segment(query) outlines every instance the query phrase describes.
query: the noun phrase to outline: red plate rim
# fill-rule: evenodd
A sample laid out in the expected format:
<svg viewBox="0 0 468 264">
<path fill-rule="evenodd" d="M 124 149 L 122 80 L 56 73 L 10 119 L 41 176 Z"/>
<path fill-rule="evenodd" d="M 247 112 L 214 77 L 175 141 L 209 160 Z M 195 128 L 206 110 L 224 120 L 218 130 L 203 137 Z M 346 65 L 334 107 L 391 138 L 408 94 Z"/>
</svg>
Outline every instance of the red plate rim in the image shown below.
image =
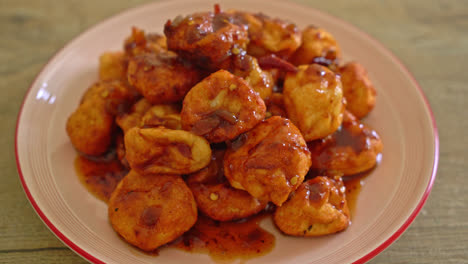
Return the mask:
<svg viewBox="0 0 468 264">
<path fill-rule="evenodd" d="M 419 94 L 422 98 L 431 118 L 434 136 L 434 158 L 430 180 L 421 199 L 416 207 L 407 220 L 398 228 L 396 232 L 380 245 L 353 263 L 358 264 L 367 262 L 384 250 L 399 238 L 414 220 L 424 205 L 432 189 L 436 176 L 438 166 L 439 154 L 439 136 L 434 114 L 431 108 L 428 100 L 419 84 L 415 78 L 399 59 L 381 43 L 367 33 L 348 22 L 333 16 L 323 11 L 318 10 L 308 6 L 305 6 L 290 2 L 289 4 L 300 6 L 302 8 L 307 8 L 326 15 L 330 18 L 355 30 L 362 34 L 369 42 L 378 47 L 398 65 L 411 80 L 418 90 Z M 29 201 L 40 218 L 53 233 L 66 245 L 75 252 L 90 262 L 95 263 L 104 264 L 105 262 L 92 255 L 77 245 L 69 239 L 48 219 L 34 199 L 29 190 L 24 178 L 19 160 L 18 149 L 18 129 L 25 102 L 37 79 L 44 71 L 44 70 L 55 58 L 59 54 L 78 38 L 98 26 L 124 13 L 132 11 L 155 3 L 149 3 L 121 11 L 114 15 L 90 27 L 75 37 L 52 56 L 42 68 L 35 78 L 25 94 L 17 118 L 15 133 L 15 152 L 16 164 L 23 189 Z M 160 3 L 165 2 L 169 2 L 169 0 L 158 2 Z"/>
</svg>

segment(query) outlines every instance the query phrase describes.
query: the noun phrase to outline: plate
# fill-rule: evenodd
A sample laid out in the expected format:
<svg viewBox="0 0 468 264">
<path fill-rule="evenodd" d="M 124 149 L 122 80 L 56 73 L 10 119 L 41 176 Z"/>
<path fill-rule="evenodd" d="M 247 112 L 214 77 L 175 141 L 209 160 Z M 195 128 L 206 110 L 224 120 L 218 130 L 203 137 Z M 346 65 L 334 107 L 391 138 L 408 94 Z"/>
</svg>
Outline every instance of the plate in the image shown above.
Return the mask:
<svg viewBox="0 0 468 264">
<path fill-rule="evenodd" d="M 379 132 L 384 143 L 383 160 L 366 180 L 357 201 L 357 208 L 350 227 L 344 232 L 334 235 L 311 239 L 288 237 L 280 234 L 268 219 L 261 225 L 276 236 L 276 247 L 267 255 L 253 259 L 249 263 L 363 263 L 372 258 L 396 240 L 415 218 L 428 196 L 435 178 L 438 159 L 438 139 L 436 125 L 428 103 L 421 89 L 406 68 L 386 49 L 374 39 L 347 23 L 311 8 L 281 1 L 266 1 L 235 0 L 226 2 L 220 1 L 223 9 L 233 8 L 260 12 L 292 21 L 302 28 L 311 23 L 328 30 L 336 37 L 342 48 L 346 60 L 357 60 L 367 68 L 378 93 L 376 108 L 364 121 Z M 76 154 L 65 132 L 66 119 L 78 105 L 79 100 L 85 89 L 97 79 L 98 56 L 104 51 L 121 49 L 122 41 L 130 32 L 130 27 L 134 25 L 149 31 L 162 32 L 165 21 L 180 14 L 185 14 L 212 9 L 213 2 L 206 0 L 189 1 L 180 0 L 152 3 L 123 12 L 91 28 L 73 40 L 52 58 L 36 78 L 25 98 L 18 118 L 16 132 L 16 155 L 18 170 L 23 187 L 32 205 L 43 221 L 66 245 L 89 261 L 96 263 L 173 263 L 177 262 L 206 263 L 211 260 L 208 255 L 192 254 L 171 248 L 163 249 L 157 257 L 142 253 L 120 239 L 110 226 L 107 215 L 107 206 L 88 192 L 79 181 L 73 166 Z"/>
</svg>

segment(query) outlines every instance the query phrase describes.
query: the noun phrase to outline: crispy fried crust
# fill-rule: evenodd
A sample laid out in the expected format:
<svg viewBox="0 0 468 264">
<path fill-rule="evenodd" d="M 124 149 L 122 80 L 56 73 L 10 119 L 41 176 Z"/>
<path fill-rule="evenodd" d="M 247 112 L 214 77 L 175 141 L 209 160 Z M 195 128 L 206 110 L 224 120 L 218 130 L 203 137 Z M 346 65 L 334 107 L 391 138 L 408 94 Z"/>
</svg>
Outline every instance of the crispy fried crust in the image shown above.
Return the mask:
<svg viewBox="0 0 468 264">
<path fill-rule="evenodd" d="M 335 233 L 343 230 L 348 227 L 350 218 L 345 193 L 345 188 L 340 178 L 336 179 L 332 179 L 325 177 L 319 176 L 302 184 L 292 195 L 291 198 L 275 211 L 273 219 L 277 227 L 285 234 L 296 236 L 320 236 Z"/>
<path fill-rule="evenodd" d="M 369 78 L 365 69 L 362 65 L 356 62 L 351 62 L 339 68 L 337 72 L 341 75 L 341 79 L 343 88 L 343 94 L 347 101 L 346 108 L 349 111 L 355 116 L 360 119 L 366 116 L 375 106 L 376 95 L 376 91 L 372 83 Z"/>
<path fill-rule="evenodd" d="M 282 58 L 287 58 L 300 46 L 300 32 L 297 27 L 293 24 L 277 18 L 272 18 L 261 13 L 255 14 L 251 14 L 246 12 L 232 11 L 231 14 L 237 19 L 238 23 L 242 23 L 248 27 L 248 34 L 250 41 L 247 47 L 248 54 L 256 57 L 260 57 L 273 54 Z"/>
<path fill-rule="evenodd" d="M 248 84 L 241 78 L 233 75 L 225 70 L 219 70 L 206 78 L 191 89 L 184 100 L 181 115 L 182 128 L 204 137 L 211 142 L 221 142 L 233 139 L 242 133 L 251 129 L 264 118 L 266 108 L 264 102 L 256 92 L 252 90 Z"/>
<path fill-rule="evenodd" d="M 210 146 L 206 140 L 189 132 L 181 130 L 173 130 L 162 127 L 154 128 L 144 128 L 142 129 L 134 127 L 125 133 L 126 158 L 132 169 L 141 174 L 186 174 L 198 171 L 209 164 L 211 157 L 211 151 Z"/>
<path fill-rule="evenodd" d="M 151 251 L 175 239 L 191 228 L 195 224 L 197 217 L 197 210 L 195 201 L 191 192 L 179 175 L 150 175 L 144 176 L 139 174 L 132 170 L 118 185 L 112 194 L 109 203 L 108 211 L 109 219 L 115 231 L 121 235 L 128 242 L 146 251 Z"/>
<path fill-rule="evenodd" d="M 162 52 L 157 54 L 151 53 L 144 53 L 131 58 L 129 61 L 127 75 L 129 83 L 135 87 L 147 100 L 153 104 L 170 103 L 181 101 L 189 90 L 201 79 L 200 71 L 181 61 L 174 53 L 166 52 Z"/>
<path fill-rule="evenodd" d="M 248 192 L 231 187 L 224 175 L 223 170 L 223 164 L 224 150 L 214 150 L 210 164 L 205 168 L 189 176 L 187 180 L 188 186 L 192 191 L 198 206 L 199 210 L 211 218 L 220 221 L 228 221 L 247 217 L 257 213 L 265 208 L 268 202 L 261 201 L 251 196 Z"/>
<path fill-rule="evenodd" d="M 378 155 L 382 152 L 383 144 L 379 136 L 376 131 L 363 124 L 349 112 L 345 111 L 343 122 L 339 130 L 323 139 L 310 142 L 308 145 L 311 152 L 313 168 L 317 169 L 342 172 L 345 176 L 359 173 L 370 169 L 376 165 Z"/>
<path fill-rule="evenodd" d="M 342 121 L 344 106 L 342 101 L 343 97 L 342 88 L 340 78 L 327 68 L 316 64 L 298 66 L 298 73 L 287 73 L 284 84 L 283 93 L 285 106 L 288 116 L 294 124 L 298 126 L 306 141 L 309 141 L 327 136 L 337 130 Z"/>
<path fill-rule="evenodd" d="M 168 49 L 174 51 L 181 56 L 191 61 L 201 67 L 210 70 L 218 69 L 219 64 L 230 57 L 233 53 L 233 49 L 245 49 L 248 39 L 248 35 L 246 29 L 242 26 L 237 25 L 232 22 L 227 14 L 223 13 L 215 14 L 211 12 L 196 13 L 186 17 L 176 17 L 173 21 L 169 20 L 165 25 L 164 32 L 167 38 Z"/>
<path fill-rule="evenodd" d="M 121 81 L 101 82 L 96 83 L 90 87 L 83 97 L 81 103 L 74 113 L 71 114 L 67 121 L 66 130 L 73 145 L 78 151 L 88 155 L 101 155 L 107 151 L 111 143 L 112 135 L 115 129 L 114 117 L 125 108 L 134 101 L 134 95 Z"/>
<path fill-rule="evenodd" d="M 290 58 L 291 63 L 295 65 L 302 65 L 306 64 L 319 63 L 326 66 L 332 66 L 332 68 L 336 67 L 341 57 L 341 50 L 338 44 L 333 36 L 328 32 L 322 28 L 318 28 L 314 26 L 309 26 L 303 30 L 302 35 L 302 41 L 301 45 Z"/>
<path fill-rule="evenodd" d="M 287 119 L 275 116 L 263 121 L 253 129 L 231 144 L 225 155 L 224 162 L 224 172 L 226 177 L 234 188 L 245 190 L 255 197 L 261 200 L 271 201 L 279 206 L 287 199 L 289 194 L 301 184 L 311 164 L 310 155 L 305 142 L 298 129 Z"/>
</svg>

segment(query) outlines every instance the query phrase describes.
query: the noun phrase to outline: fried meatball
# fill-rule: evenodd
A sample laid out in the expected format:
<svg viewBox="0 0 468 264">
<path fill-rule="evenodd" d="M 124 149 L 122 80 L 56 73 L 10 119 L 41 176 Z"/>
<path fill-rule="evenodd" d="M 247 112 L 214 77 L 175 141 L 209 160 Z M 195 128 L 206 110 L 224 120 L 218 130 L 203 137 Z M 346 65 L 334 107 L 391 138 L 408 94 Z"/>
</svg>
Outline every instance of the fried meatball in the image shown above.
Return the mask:
<svg viewBox="0 0 468 264">
<path fill-rule="evenodd" d="M 122 110 L 121 108 L 132 103 L 135 98 L 124 85 L 118 81 L 100 82 L 94 84 L 87 92 L 83 98 L 81 103 L 75 112 L 71 114 L 67 121 L 66 130 L 74 147 L 82 153 L 89 155 L 95 156 L 103 154 L 107 151 L 111 143 L 112 135 L 115 128 L 114 118 Z"/>
<path fill-rule="evenodd" d="M 289 57 L 300 45 L 300 33 L 296 25 L 276 18 L 271 18 L 263 14 L 253 14 L 235 11 L 230 13 L 237 19 L 238 23 L 244 23 L 248 28 L 248 34 L 250 41 L 247 47 L 247 53 L 253 56 L 258 57 L 273 54 L 277 55 L 278 57 L 285 58 Z"/>
<path fill-rule="evenodd" d="M 342 86 L 340 77 L 325 67 L 315 64 L 298 66 L 298 73 L 288 73 L 286 76 L 283 89 L 284 100 L 285 106 L 288 116 L 294 124 L 298 126 L 306 141 L 322 138 L 336 131 L 341 124 L 344 110 Z"/>
<path fill-rule="evenodd" d="M 88 155 L 92 155 L 97 156 L 105 153 L 110 145 L 111 141 L 111 136 L 113 129 L 114 117 L 106 111 L 105 101 L 87 101 L 78 107 L 78 108 L 67 120 L 66 130 L 74 147 L 79 151 Z"/>
<path fill-rule="evenodd" d="M 345 188 L 340 178 L 334 179 L 320 176 L 303 183 L 291 196 L 291 198 L 275 211 L 273 219 L 277 227 L 284 233 L 289 235 L 310 237 L 311 236 L 320 236 L 335 233 L 343 230 L 348 227 L 350 220 L 350 216 L 345 195 Z"/>
<path fill-rule="evenodd" d="M 182 128 L 197 135 L 203 136 L 211 142 L 221 142 L 233 139 L 242 133 L 249 130 L 255 126 L 258 122 L 264 118 L 266 108 L 264 102 L 260 97 L 242 78 L 235 76 L 223 69 L 212 74 L 193 87 L 184 99 L 181 115 Z"/>
<path fill-rule="evenodd" d="M 158 53 L 167 51 L 167 45 L 165 36 L 156 33 L 152 33 L 146 34 L 143 30 L 133 27 L 132 30 L 132 34 L 125 40 L 124 44 L 124 48 L 125 54 L 129 57 L 131 57 L 145 53 Z"/>
<path fill-rule="evenodd" d="M 285 110 L 283 94 L 279 93 L 273 93 L 267 101 L 266 100 L 267 110 L 266 117 L 268 118 L 272 116 L 279 116 L 287 118 L 286 110 Z"/>
<path fill-rule="evenodd" d="M 292 56 L 289 60 L 295 65 L 302 65 L 307 64 L 318 63 L 325 66 L 329 66 L 334 69 L 337 65 L 338 61 L 341 57 L 341 51 L 339 46 L 337 42 L 331 34 L 325 30 L 314 26 L 309 26 L 303 30 L 302 35 L 302 43 L 301 45 Z"/>
<path fill-rule="evenodd" d="M 179 130 L 181 129 L 180 106 L 176 104 L 162 104 L 160 105 L 156 105 L 150 108 L 143 116 L 141 120 L 141 127 L 154 127 L 163 126 L 170 129 Z"/>
<path fill-rule="evenodd" d="M 367 72 L 363 66 L 356 62 L 351 62 L 338 69 L 337 73 L 340 74 L 343 88 L 343 93 L 347 102 L 346 109 L 352 113 L 355 116 L 360 119 L 364 117 L 374 108 L 376 95 L 376 91 L 367 74 Z"/>
<path fill-rule="evenodd" d="M 264 209 L 267 204 L 266 200 L 262 202 L 251 196 L 248 192 L 231 187 L 224 175 L 223 168 L 223 164 L 224 150 L 214 150 L 210 164 L 205 168 L 189 176 L 187 180 L 188 185 L 194 196 L 199 210 L 211 218 L 220 221 L 228 221 L 247 217 L 257 213 Z"/>
<path fill-rule="evenodd" d="M 174 51 L 181 56 L 195 63 L 201 67 L 210 70 L 217 70 L 219 64 L 230 57 L 233 53 L 233 50 L 240 50 L 245 49 L 248 42 L 248 35 L 246 29 L 242 26 L 237 25 L 233 23 L 228 15 L 222 12 L 220 13 L 204 12 L 206 13 L 196 13 L 184 18 L 180 16 L 166 22 L 164 32 L 167 38 L 168 49 Z"/>
<path fill-rule="evenodd" d="M 112 194 L 109 202 L 108 213 L 111 224 L 115 231 L 123 237 L 128 242 L 145 251 L 151 251 L 177 238 L 192 227 L 195 223 L 197 219 L 197 210 L 195 201 L 190 190 L 180 176 L 172 175 L 141 175 L 131 170 L 118 185 Z"/>
<path fill-rule="evenodd" d="M 376 131 L 359 122 L 350 112 L 345 111 L 342 125 L 336 132 L 322 139 L 310 142 L 308 144 L 312 159 L 312 167 L 316 169 L 342 172 L 345 176 L 359 173 L 370 169 L 376 165 L 378 155 L 383 151 L 383 144 Z"/>
<path fill-rule="evenodd" d="M 264 201 L 270 201 L 279 206 L 287 200 L 289 194 L 301 184 L 311 164 L 310 153 L 302 136 L 297 128 L 287 119 L 275 116 L 261 122 L 255 128 L 239 137 L 226 152 L 224 160 L 224 172 L 231 185 L 235 188 L 245 190 L 258 199 Z"/>
<path fill-rule="evenodd" d="M 82 104 L 86 101 L 91 100 L 104 100 L 108 102 L 108 110 L 115 114 L 122 114 L 128 110 L 138 97 L 138 94 L 129 86 L 127 82 L 120 80 L 112 80 L 104 81 L 100 80 L 89 87 L 85 92 L 80 100 L 80 104 Z"/>
<path fill-rule="evenodd" d="M 141 120 L 143 116 L 152 106 L 152 105 L 149 101 L 144 98 L 142 98 L 132 106 L 129 112 L 123 114 L 116 117 L 116 122 L 117 124 L 122 130 L 125 133 L 130 129 L 134 127 L 139 127 L 141 123 Z"/>
<path fill-rule="evenodd" d="M 124 139 L 126 150 L 126 158 L 132 169 L 141 174 L 156 174 L 160 173 L 169 174 L 188 174 L 199 170 L 209 164 L 211 157 L 211 151 L 210 146 L 206 140 L 189 132 L 181 130 L 173 130 L 162 127 L 141 129 L 135 127 L 126 132 Z"/>
<path fill-rule="evenodd" d="M 117 80 L 121 80 L 126 81 L 127 77 L 126 75 L 127 69 L 128 60 L 123 52 L 105 52 L 100 56 L 99 61 L 99 79 L 103 81 Z"/>
<path fill-rule="evenodd" d="M 192 66 L 181 61 L 175 54 L 168 52 L 162 52 L 157 54 L 151 53 L 144 53 L 131 58 L 130 57 L 127 74 L 129 83 L 135 87 L 147 100 L 153 104 L 170 103 L 181 101 L 189 90 L 201 79 L 200 72 Z"/>
</svg>

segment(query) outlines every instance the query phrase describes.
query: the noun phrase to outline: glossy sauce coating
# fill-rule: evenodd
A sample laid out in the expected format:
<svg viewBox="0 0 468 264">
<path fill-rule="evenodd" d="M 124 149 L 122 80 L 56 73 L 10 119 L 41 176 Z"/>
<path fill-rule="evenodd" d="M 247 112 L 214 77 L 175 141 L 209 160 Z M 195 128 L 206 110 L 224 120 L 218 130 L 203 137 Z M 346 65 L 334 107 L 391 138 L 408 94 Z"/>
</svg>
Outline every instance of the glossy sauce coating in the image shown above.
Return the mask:
<svg viewBox="0 0 468 264">
<path fill-rule="evenodd" d="M 247 32 L 244 27 L 232 23 L 229 18 L 225 13 L 219 13 L 206 12 L 202 13 L 195 13 L 189 16 L 183 17 L 179 16 L 172 20 L 167 21 L 164 28 L 164 32 L 167 38 L 168 49 L 176 52 L 181 56 L 191 61 L 201 67 L 212 70 L 218 69 L 219 64 L 230 57 L 233 53 L 233 49 L 245 49 L 247 42 L 248 44 Z"/>
<path fill-rule="evenodd" d="M 127 174 L 128 170 L 115 157 L 109 160 L 92 160 L 83 156 L 78 155 L 75 160 L 75 169 L 80 180 L 89 192 L 105 202 L 109 200 L 110 196 L 122 178 Z"/>
<path fill-rule="evenodd" d="M 209 165 L 203 169 L 190 175 L 187 179 L 187 183 L 195 198 L 199 210 L 214 220 L 227 221 L 248 217 L 257 213 L 264 209 L 267 205 L 267 201 L 260 201 L 252 196 L 246 191 L 233 188 L 224 176 L 223 167 L 223 160 L 225 149 L 217 149 L 213 151 L 212 159 Z"/>
<path fill-rule="evenodd" d="M 275 237 L 270 233 L 259 226 L 262 219 L 270 214 L 261 214 L 254 217 L 234 222 L 220 222 L 212 220 L 205 216 L 200 215 L 194 227 L 186 233 L 171 246 L 182 249 L 186 251 L 198 253 L 208 253 L 212 259 L 220 261 L 232 261 L 236 259 L 246 260 L 264 255 L 271 251 L 275 244 Z"/>
<path fill-rule="evenodd" d="M 331 178 L 323 176 L 319 176 L 310 180 L 303 182 L 299 188 L 293 192 L 288 201 L 276 210 L 274 216 L 274 222 L 279 229 L 286 234 L 296 236 L 320 236 L 335 233 L 346 229 L 349 224 L 349 211 L 345 195 L 345 190 L 341 178 Z"/>
<path fill-rule="evenodd" d="M 191 89 L 184 100 L 181 115 L 182 128 L 195 134 L 204 137 L 209 141 L 213 143 L 221 142 L 233 139 L 242 133 L 251 129 L 264 118 L 266 109 L 264 102 L 260 97 L 249 85 L 246 81 L 224 70 L 219 70 L 203 80 Z"/>
<path fill-rule="evenodd" d="M 134 127 L 126 133 L 124 139 L 126 150 L 126 158 L 131 168 L 141 174 L 188 174 L 200 170 L 209 164 L 211 157 L 211 150 L 207 141 L 203 138 L 186 131 L 168 129 L 163 127 L 153 128 L 144 128 L 142 129 Z"/>
<path fill-rule="evenodd" d="M 283 58 L 289 57 L 300 45 L 300 32 L 295 24 L 277 18 L 273 18 L 261 13 L 254 14 L 246 12 L 234 11 L 235 10 L 227 12 L 237 24 L 240 24 L 244 26 L 248 29 L 248 36 L 250 40 L 247 47 L 247 52 L 253 56 L 258 57 L 273 54 Z"/>
<path fill-rule="evenodd" d="M 334 133 L 322 139 L 310 142 L 308 145 L 311 152 L 313 168 L 327 170 L 339 171 L 345 175 L 351 175 L 368 170 L 376 165 L 378 154 L 382 152 L 383 146 L 381 140 L 376 131 L 359 122 L 351 113 L 345 111 L 343 123 L 339 129 Z"/>
<path fill-rule="evenodd" d="M 300 65 L 307 64 L 318 63 L 324 66 L 330 67 L 334 69 L 338 63 L 338 61 L 341 57 L 341 50 L 338 44 L 335 39 L 330 33 L 323 29 L 313 26 L 309 26 L 303 30 L 302 35 L 302 41 L 301 45 L 295 52 L 291 57 L 290 60 L 294 65 Z"/>
<path fill-rule="evenodd" d="M 263 121 L 248 133 L 244 134 L 231 144 L 224 157 L 224 172 L 226 177 L 234 188 L 245 190 L 258 199 L 270 201 L 279 206 L 287 200 L 289 194 L 301 184 L 311 164 L 309 151 L 303 138 L 298 129 L 287 119 L 275 116 Z"/>
<path fill-rule="evenodd" d="M 255 92 L 259 93 L 260 97 L 265 100 L 271 95 L 274 84 L 273 78 L 269 72 L 264 70 L 260 67 L 259 63 L 255 57 L 247 55 L 245 51 L 239 51 L 239 54 L 232 56 L 230 60 L 227 60 L 221 64 L 220 68 L 227 70 L 231 72 L 235 75 L 245 79 L 245 80 L 251 87 Z"/>
<path fill-rule="evenodd" d="M 193 195 L 180 176 L 176 175 L 165 175 L 161 174 L 141 175 L 131 170 L 119 183 L 109 199 L 108 210 L 108 214 L 110 222 L 115 231 L 120 235 L 128 242 L 146 251 L 151 251 L 165 244 L 174 240 L 188 230 L 195 224 L 197 217 L 197 209 Z"/>
<path fill-rule="evenodd" d="M 145 98 L 153 104 L 171 103 L 181 101 L 189 90 L 201 79 L 201 73 L 190 65 L 181 61 L 175 53 L 169 52 L 161 52 L 157 54 L 151 53 L 143 53 L 130 58 L 128 66 L 127 75 L 129 83 L 135 87 Z"/>
<path fill-rule="evenodd" d="M 358 198 L 363 186 L 365 185 L 365 178 L 370 174 L 367 172 L 359 174 L 358 174 L 351 177 L 347 177 L 343 178 L 343 182 L 345 187 L 346 187 L 346 198 L 348 205 L 349 210 L 351 219 L 352 219 L 356 212 L 357 206 L 358 208 L 357 202 Z"/>
</svg>

